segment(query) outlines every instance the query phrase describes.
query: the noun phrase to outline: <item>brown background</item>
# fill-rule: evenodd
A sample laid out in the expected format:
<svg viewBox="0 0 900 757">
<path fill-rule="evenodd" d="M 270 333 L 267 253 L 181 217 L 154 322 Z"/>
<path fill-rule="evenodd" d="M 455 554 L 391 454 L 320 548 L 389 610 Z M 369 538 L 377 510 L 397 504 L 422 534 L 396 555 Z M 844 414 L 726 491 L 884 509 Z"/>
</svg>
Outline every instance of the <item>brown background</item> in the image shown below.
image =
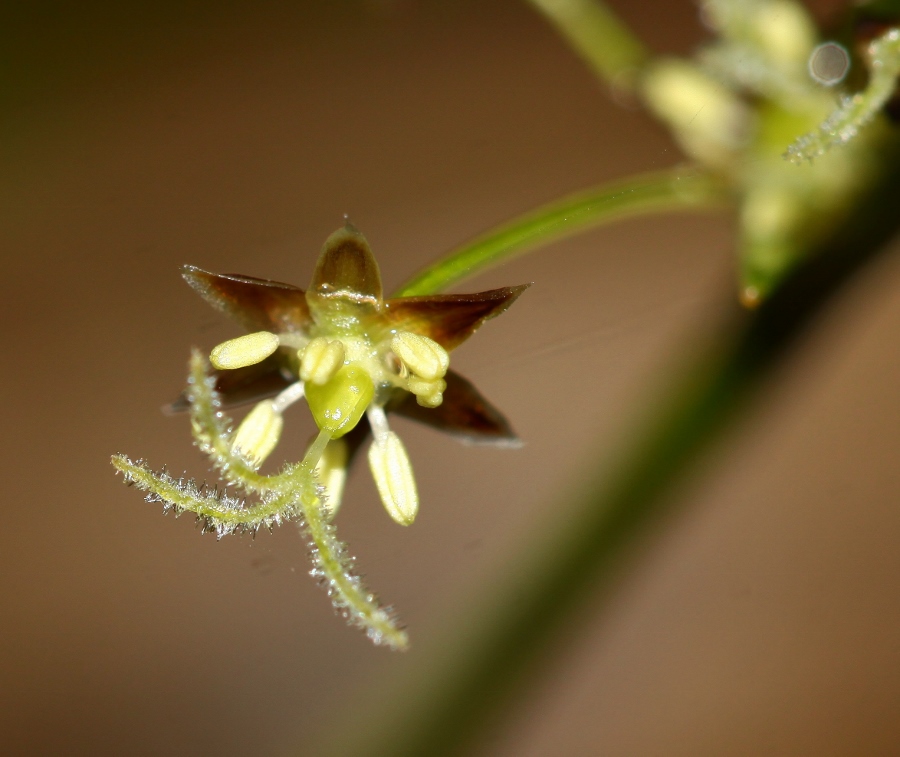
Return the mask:
<svg viewBox="0 0 900 757">
<path fill-rule="evenodd" d="M 347 212 L 371 240 L 389 288 L 454 245 L 520 211 L 591 183 L 677 163 L 677 150 L 641 113 L 617 107 L 540 19 L 520 2 L 330 2 L 34 4 L 0 13 L 0 229 L 3 368 L 2 527 L 0 546 L 0 752 L 18 755 L 263 755 L 307 749 L 326 724 L 395 671 L 399 659 L 343 625 L 311 579 L 295 528 L 251 539 L 201 537 L 188 519 L 165 518 L 113 475 L 108 456 L 119 451 L 205 476 L 184 418 L 164 418 L 158 408 L 180 390 L 190 345 L 210 346 L 237 333 L 185 287 L 176 272 L 182 263 L 305 284 L 322 241 Z M 642 546 L 606 606 L 559 642 L 560 656 L 482 752 L 493 757 L 569 755 L 892 755 L 900 753 L 900 390 L 900 260 L 886 258 L 837 303 L 749 418 L 681 492 L 682 507 Z M 454 364 L 503 408 L 528 444 L 520 451 L 476 450 L 397 421 L 414 457 L 424 505 L 415 527 L 401 530 L 385 517 L 363 467 L 352 478 L 339 524 L 375 588 L 400 610 L 412 633 L 411 665 L 456 608 L 490 584 L 543 521 L 566 516 L 566 492 L 617 446 L 679 354 L 714 322 L 719 306 L 733 294 L 732 224 L 724 214 L 629 222 L 561 243 L 470 282 L 471 289 L 534 281 L 518 304 L 454 356 Z M 685 52 L 703 36 L 690 2 L 618 4 L 643 37 L 659 50 Z M 295 459 L 312 427 L 298 410 L 281 450 Z"/>
</svg>

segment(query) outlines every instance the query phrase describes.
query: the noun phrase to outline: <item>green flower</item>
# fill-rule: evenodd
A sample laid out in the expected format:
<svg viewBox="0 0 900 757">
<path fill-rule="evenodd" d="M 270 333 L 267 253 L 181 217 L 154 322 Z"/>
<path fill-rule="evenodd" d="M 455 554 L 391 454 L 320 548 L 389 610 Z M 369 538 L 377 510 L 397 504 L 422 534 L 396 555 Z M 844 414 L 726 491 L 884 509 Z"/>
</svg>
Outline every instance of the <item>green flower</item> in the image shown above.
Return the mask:
<svg viewBox="0 0 900 757">
<path fill-rule="evenodd" d="M 475 294 L 384 299 L 379 269 L 364 237 L 348 224 L 327 239 L 307 291 L 286 284 L 230 274 L 214 274 L 187 265 L 183 278 L 213 306 L 236 319 L 249 333 L 217 345 L 210 354 L 214 373 L 200 352 L 193 352 L 187 390 L 169 409 L 190 411 L 192 432 L 199 448 L 208 456 L 228 487 L 224 490 L 154 469 L 119 453 L 111 461 L 128 483 L 145 492 L 147 501 L 162 503 L 165 511 L 192 512 L 207 531 L 221 537 L 296 521 L 308 547 L 314 575 L 326 590 L 336 610 L 352 624 L 362 628 L 374 643 L 405 650 L 409 639 L 390 608 L 382 606 L 355 571 L 355 562 L 332 524 L 350 463 L 370 433 L 369 464 L 384 507 L 396 522 L 409 526 L 417 515 L 419 500 L 411 463 L 403 443 L 390 428 L 387 417 L 391 411 L 454 434 L 467 442 L 513 445 L 518 441 L 504 417 L 464 379 L 449 369 L 450 354 L 485 321 L 505 311 L 528 286 L 504 288 Z M 300 460 L 269 476 L 257 470 L 278 444 L 285 410 L 305 397 L 319 431 Z M 226 407 L 256 402 L 235 432 L 225 412 Z"/>
<path fill-rule="evenodd" d="M 215 388 L 226 407 L 257 401 L 231 440 L 233 449 L 257 468 L 276 446 L 282 427 L 282 413 L 292 404 L 305 398 L 318 427 L 331 437 L 318 469 L 328 491 L 328 506 L 333 515 L 339 505 L 346 468 L 370 432 L 374 438 L 369 450 L 369 464 L 384 506 L 393 519 L 404 526 L 414 522 L 419 501 L 409 457 L 399 437 L 390 429 L 386 413 L 395 412 L 473 442 L 513 445 L 517 440 L 505 418 L 467 381 L 449 369 L 449 353 L 471 336 L 485 321 L 504 312 L 529 285 L 503 288 L 477 293 L 384 299 L 380 271 L 366 240 L 360 232 L 349 224 L 327 238 L 307 291 L 291 285 L 230 274 L 213 274 L 188 265 L 183 270 L 184 279 L 211 305 L 230 316 L 251 332 L 216 346 L 210 357 L 215 370 Z M 184 397 L 172 407 L 185 410 L 188 402 Z"/>
</svg>

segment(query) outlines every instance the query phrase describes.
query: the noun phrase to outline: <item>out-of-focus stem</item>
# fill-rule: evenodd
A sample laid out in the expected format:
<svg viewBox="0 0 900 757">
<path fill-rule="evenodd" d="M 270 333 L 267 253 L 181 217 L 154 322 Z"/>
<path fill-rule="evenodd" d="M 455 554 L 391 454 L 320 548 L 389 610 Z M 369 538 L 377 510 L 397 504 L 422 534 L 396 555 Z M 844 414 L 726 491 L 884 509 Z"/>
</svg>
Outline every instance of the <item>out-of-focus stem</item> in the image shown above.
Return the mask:
<svg viewBox="0 0 900 757">
<path fill-rule="evenodd" d="M 399 288 L 394 296 L 413 296 L 431 294 L 444 290 L 460 281 L 551 241 L 576 234 L 597 226 L 627 217 L 680 210 L 695 210 L 723 204 L 728 196 L 728 190 L 722 182 L 703 172 L 689 167 L 678 168 L 645 174 L 604 184 L 534 209 L 480 236 L 450 253 L 415 276 Z"/>
<path fill-rule="evenodd" d="M 679 484 L 711 445 L 728 431 L 837 291 L 884 248 L 900 227 L 895 198 L 900 195 L 900 144 L 884 152 L 885 175 L 854 204 L 846 222 L 754 312 L 742 311 L 735 304 L 716 340 L 698 354 L 693 343 L 686 349 L 687 368 L 677 372 L 659 402 L 646 404 L 656 410 L 622 446 L 619 462 L 584 494 L 547 504 L 554 519 L 521 553 L 520 570 L 498 585 L 492 582 L 483 603 L 472 611 L 468 624 L 449 627 L 438 641 L 418 655 L 419 666 L 390 692 L 381 682 L 377 698 L 357 728 L 342 727 L 343 740 L 322 753 L 331 757 L 444 757 L 464 754 L 503 714 L 552 653 L 561 628 L 572 623 L 575 609 L 613 584 L 625 553 L 673 501 Z"/>
<path fill-rule="evenodd" d="M 569 45 L 591 68 L 606 83 L 618 89 L 632 89 L 639 69 L 650 55 L 641 42 L 606 4 L 597 0 L 529 0 L 527 1 L 546 17 L 566 40 Z"/>
<path fill-rule="evenodd" d="M 818 129 L 799 138 L 786 149 L 785 157 L 798 164 L 806 160 L 812 161 L 833 147 L 845 144 L 858 135 L 859 131 L 875 118 L 896 90 L 898 77 L 900 73 L 900 28 L 894 27 L 870 44 L 868 49 L 871 61 L 869 82 L 864 90 L 844 99 L 836 111 L 832 113 Z"/>
</svg>

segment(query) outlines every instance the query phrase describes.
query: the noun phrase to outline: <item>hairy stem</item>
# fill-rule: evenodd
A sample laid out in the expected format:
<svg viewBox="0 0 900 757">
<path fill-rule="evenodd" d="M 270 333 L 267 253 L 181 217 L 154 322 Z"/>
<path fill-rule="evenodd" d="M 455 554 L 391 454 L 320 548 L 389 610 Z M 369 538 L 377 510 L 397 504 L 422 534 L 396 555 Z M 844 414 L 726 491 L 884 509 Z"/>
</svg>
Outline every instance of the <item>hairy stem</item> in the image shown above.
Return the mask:
<svg viewBox="0 0 900 757">
<path fill-rule="evenodd" d="M 900 29 L 894 27 L 869 45 L 870 77 L 867 87 L 862 91 L 844 98 L 839 108 L 826 119 L 816 131 L 802 136 L 789 146 L 785 154 L 786 159 L 798 164 L 819 157 L 833 147 L 844 144 L 856 137 L 860 130 L 873 119 L 896 90 L 897 80 L 900 75 Z"/>
<path fill-rule="evenodd" d="M 197 444 L 209 457 L 225 479 L 260 498 L 260 502 L 248 506 L 240 499 L 217 492 L 210 493 L 190 480 L 175 479 L 165 472 L 154 472 L 141 462 L 133 462 L 123 455 L 113 456 L 112 463 L 125 477 L 126 481 L 147 492 L 147 500 L 161 502 L 177 513 L 191 511 L 204 522 L 204 530 L 215 531 L 219 538 L 228 534 L 278 525 L 287 520 L 296 520 L 307 541 L 313 565 L 312 574 L 319 577 L 335 608 L 350 623 L 363 629 L 373 642 L 401 650 L 408 646 L 407 635 L 398 625 L 390 610 L 379 605 L 376 597 L 353 571 L 354 561 L 347 553 L 346 545 L 338 539 L 326 505 L 324 489 L 317 485 L 315 470 L 330 439 L 328 432 L 321 431 L 300 463 L 288 466 L 278 475 L 263 476 L 231 449 L 231 422 L 224 414 L 204 357 L 196 349 L 191 356 L 188 396 L 190 402 L 192 427 Z"/>
<path fill-rule="evenodd" d="M 119 454 L 112 457 L 112 465 L 124 475 L 126 482 L 133 484 L 140 490 L 148 492 L 147 501 L 163 502 L 177 514 L 187 511 L 192 512 L 205 522 L 205 530 L 215 531 L 219 538 L 235 532 L 256 531 L 262 527 L 270 527 L 297 516 L 295 498 L 288 493 L 282 493 L 247 507 L 242 500 L 217 492 L 207 493 L 204 487 L 198 487 L 193 480 L 176 479 L 167 473 L 153 471 L 141 461 L 134 462 L 124 455 Z"/>
<path fill-rule="evenodd" d="M 725 186 L 708 174 L 684 167 L 644 174 L 598 186 L 537 208 L 498 227 L 455 250 L 417 274 L 398 289 L 394 296 L 415 296 L 431 294 L 442 291 L 462 280 L 554 240 L 560 239 L 615 220 L 657 212 L 706 208 L 721 204 L 727 196 Z"/>
<path fill-rule="evenodd" d="M 304 517 L 299 527 L 307 539 L 314 564 L 313 575 L 318 576 L 329 594 L 336 609 L 350 622 L 365 630 L 368 637 L 376 644 L 384 644 L 395 649 L 404 649 L 408 647 L 408 635 L 399 627 L 390 610 L 380 606 L 375 597 L 363 584 L 360 578 L 352 572 L 353 560 L 347 554 L 346 545 L 337 539 L 335 528 L 329 521 L 329 513 L 321 497 L 317 492 L 305 490 L 300 495 L 300 504 Z M 312 471 L 321 457 L 330 438 L 326 431 L 321 431 L 308 451 L 301 465 Z"/>
<path fill-rule="evenodd" d="M 290 470 L 271 476 L 261 474 L 240 455 L 231 449 L 231 420 L 221 410 L 221 400 L 214 388 L 216 380 L 210 375 L 207 359 L 195 348 L 190 357 L 187 395 L 190 405 L 192 431 L 198 447 L 208 456 L 215 467 L 227 481 L 240 486 L 245 492 L 253 494 L 265 494 L 279 489 L 290 482 L 295 473 Z"/>
<path fill-rule="evenodd" d="M 148 501 L 162 502 L 177 513 L 192 511 L 204 524 L 204 531 L 215 531 L 219 538 L 228 534 L 279 525 L 286 520 L 295 519 L 307 541 L 313 565 L 312 574 L 320 578 L 336 610 L 350 623 L 364 630 L 372 642 L 404 650 L 408 645 L 407 635 L 399 626 L 390 609 L 381 607 L 375 595 L 365 587 L 360 577 L 354 573 L 354 561 L 347 553 L 346 545 L 337 538 L 335 527 L 330 523 L 322 489 L 315 484 L 315 468 L 331 437 L 322 430 L 299 464 L 289 467 L 278 477 L 279 487 L 265 490 L 262 502 L 248 506 L 238 499 L 218 492 L 209 493 L 190 480 L 176 479 L 164 472 L 151 471 L 143 462 L 133 462 L 123 455 L 114 455 L 111 462 L 127 481 L 148 494 Z"/>
</svg>

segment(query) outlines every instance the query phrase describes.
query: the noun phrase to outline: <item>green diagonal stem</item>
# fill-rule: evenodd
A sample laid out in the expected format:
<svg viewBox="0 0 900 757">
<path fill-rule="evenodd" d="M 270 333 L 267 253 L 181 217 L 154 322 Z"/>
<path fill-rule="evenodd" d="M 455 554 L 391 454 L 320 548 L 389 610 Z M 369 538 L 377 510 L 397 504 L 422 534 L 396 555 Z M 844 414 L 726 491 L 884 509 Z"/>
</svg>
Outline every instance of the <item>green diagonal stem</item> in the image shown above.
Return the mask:
<svg viewBox="0 0 900 757">
<path fill-rule="evenodd" d="M 599 0 L 526 0 L 531 5 L 543 14 L 564 38 L 567 43 L 600 79 L 619 89 L 629 89 L 633 87 L 638 71 L 648 57 L 648 52 L 642 43 L 610 8 Z"/>
<path fill-rule="evenodd" d="M 470 613 L 469 622 L 450 626 L 439 640 L 418 655 L 418 665 L 390 691 L 382 684 L 360 723 L 351 728 L 345 720 L 328 749 L 314 754 L 335 757 L 442 757 L 469 754 L 480 736 L 496 724 L 545 663 L 560 633 L 589 598 L 612 586 L 627 550 L 674 500 L 673 493 L 710 447 L 730 430 L 830 301 L 866 263 L 875 258 L 900 229 L 895 199 L 900 193 L 900 144 L 883 151 L 885 175 L 858 200 L 848 218 L 756 311 L 748 312 L 733 306 L 718 336 L 699 352 L 692 343 L 681 370 L 672 373 L 667 388 L 632 441 L 621 448 L 618 464 L 580 495 L 548 503 L 548 511 L 566 512 L 564 520 L 543 531 L 523 552 L 519 571 L 488 590 L 483 605 Z"/>
<path fill-rule="evenodd" d="M 409 280 L 396 291 L 395 296 L 417 296 L 437 293 L 465 279 L 551 241 L 576 234 L 597 226 L 625 218 L 653 213 L 701 209 L 723 204 L 728 195 L 725 185 L 711 175 L 689 167 L 682 167 L 649 173 L 601 185 L 537 208 L 475 239 L 450 253 Z"/>
</svg>

